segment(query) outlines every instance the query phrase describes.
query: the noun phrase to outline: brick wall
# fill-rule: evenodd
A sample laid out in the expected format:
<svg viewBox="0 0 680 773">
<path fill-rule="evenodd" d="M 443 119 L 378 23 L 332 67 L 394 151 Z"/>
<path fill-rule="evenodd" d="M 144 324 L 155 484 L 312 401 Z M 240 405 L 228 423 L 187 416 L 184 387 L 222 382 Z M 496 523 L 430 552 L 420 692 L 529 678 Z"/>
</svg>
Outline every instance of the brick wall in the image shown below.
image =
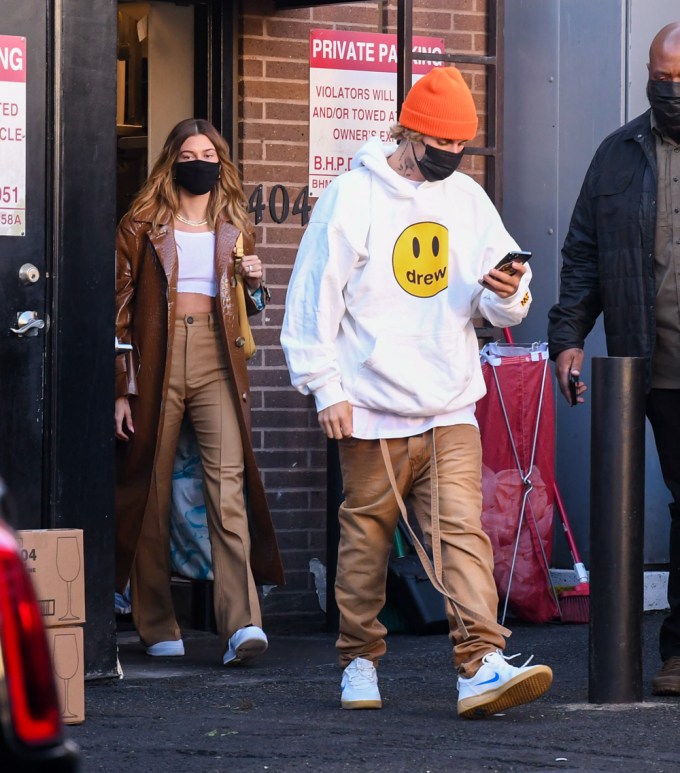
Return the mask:
<svg viewBox="0 0 680 773">
<path fill-rule="evenodd" d="M 282 223 L 283 190 L 276 189 L 273 215 L 269 210 L 269 197 L 275 185 L 285 186 L 291 205 L 307 183 L 308 145 L 308 57 L 310 29 L 327 28 L 396 33 L 396 1 L 362 2 L 276 12 L 268 0 L 246 0 L 241 18 L 240 41 L 240 153 L 246 194 L 256 196 L 261 184 L 262 220 L 257 227 L 258 253 L 266 266 L 266 278 L 273 300 L 254 328 L 258 352 L 250 364 L 253 416 L 253 440 L 273 514 L 286 571 L 287 586 L 273 590 L 264 601 L 264 615 L 318 615 L 320 610 L 308 561 L 315 556 L 326 564 L 326 440 L 319 429 L 312 399 L 301 396 L 291 387 L 279 341 L 287 285 L 303 229 L 300 216 L 290 213 Z M 414 5 L 413 34 L 443 37 L 447 53 L 474 54 L 486 53 L 487 0 L 415 0 Z M 460 66 L 472 87 L 480 114 L 480 137 L 475 144 L 484 145 L 486 74 L 481 66 Z M 482 180 L 484 169 L 483 157 L 467 158 L 462 169 Z"/>
</svg>

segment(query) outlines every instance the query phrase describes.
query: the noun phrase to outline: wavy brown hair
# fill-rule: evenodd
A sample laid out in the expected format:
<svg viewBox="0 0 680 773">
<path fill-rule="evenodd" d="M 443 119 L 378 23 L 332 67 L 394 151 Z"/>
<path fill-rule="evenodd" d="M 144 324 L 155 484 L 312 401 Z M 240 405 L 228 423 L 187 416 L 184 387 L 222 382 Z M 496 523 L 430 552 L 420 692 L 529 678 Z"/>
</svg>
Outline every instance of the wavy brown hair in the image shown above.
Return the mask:
<svg viewBox="0 0 680 773">
<path fill-rule="evenodd" d="M 179 122 L 170 132 L 146 182 L 135 197 L 130 207 L 130 215 L 135 218 L 143 216 L 151 221 L 154 229 L 177 214 L 179 206 L 178 186 L 173 177 L 173 166 L 177 161 L 182 144 L 191 136 L 202 135 L 208 138 L 215 147 L 221 168 L 218 184 L 211 192 L 207 210 L 208 225 L 213 230 L 218 219 L 222 215 L 240 230 L 252 236 L 254 230 L 248 219 L 246 199 L 236 167 L 231 161 L 229 145 L 212 124 L 205 120 L 191 118 Z"/>
</svg>

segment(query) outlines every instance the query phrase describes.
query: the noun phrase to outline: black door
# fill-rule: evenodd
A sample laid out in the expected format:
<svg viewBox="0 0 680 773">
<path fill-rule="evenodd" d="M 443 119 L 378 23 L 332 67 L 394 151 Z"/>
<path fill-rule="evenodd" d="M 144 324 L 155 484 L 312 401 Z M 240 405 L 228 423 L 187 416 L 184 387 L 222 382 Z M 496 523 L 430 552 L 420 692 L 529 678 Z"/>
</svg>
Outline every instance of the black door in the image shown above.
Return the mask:
<svg viewBox="0 0 680 773">
<path fill-rule="evenodd" d="M 46 313 L 49 277 L 48 246 L 50 239 L 50 209 L 46 189 L 47 70 L 48 4 L 46 0 L 23 0 L 3 4 L 0 25 L 0 473 L 6 480 L 17 506 L 21 528 L 42 527 L 46 500 L 43 473 L 46 448 L 43 443 L 45 419 L 46 350 L 50 337 L 49 317 Z"/>
<path fill-rule="evenodd" d="M 18 528 L 79 528 L 83 530 L 86 598 L 85 667 L 87 676 L 111 676 L 116 670 L 115 632 L 113 606 L 113 437 L 115 154 L 116 7 L 110 0 L 0 0 L 0 470 L 15 498 Z"/>
</svg>

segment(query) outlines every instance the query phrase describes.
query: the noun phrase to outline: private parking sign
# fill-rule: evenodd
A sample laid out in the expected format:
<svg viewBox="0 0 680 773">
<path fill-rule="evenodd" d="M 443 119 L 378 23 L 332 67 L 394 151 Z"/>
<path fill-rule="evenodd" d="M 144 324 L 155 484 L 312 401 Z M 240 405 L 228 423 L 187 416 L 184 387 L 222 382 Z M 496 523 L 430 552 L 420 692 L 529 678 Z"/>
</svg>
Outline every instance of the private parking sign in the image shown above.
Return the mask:
<svg viewBox="0 0 680 773">
<path fill-rule="evenodd" d="M 0 36 L 0 236 L 25 236 L 26 155 L 26 38 L 21 36 Z"/>
</svg>

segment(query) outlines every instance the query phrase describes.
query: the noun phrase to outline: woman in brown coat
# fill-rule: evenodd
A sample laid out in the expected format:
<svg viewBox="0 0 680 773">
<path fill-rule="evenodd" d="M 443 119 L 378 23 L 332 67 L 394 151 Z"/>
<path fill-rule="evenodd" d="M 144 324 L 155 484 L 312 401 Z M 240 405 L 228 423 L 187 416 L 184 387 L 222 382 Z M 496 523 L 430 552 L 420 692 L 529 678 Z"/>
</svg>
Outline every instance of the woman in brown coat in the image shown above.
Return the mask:
<svg viewBox="0 0 680 773">
<path fill-rule="evenodd" d="M 200 451 L 214 579 L 215 618 L 224 645 L 223 664 L 237 663 L 264 652 L 268 642 L 262 626 L 256 583 L 283 584 L 283 574 L 274 531 L 250 438 L 250 394 L 236 299 L 236 271 L 243 277 L 248 315 L 261 311 L 268 297 L 260 260 L 253 252 L 253 230 L 248 221 L 243 191 L 226 142 L 208 121 L 188 119 L 179 123 L 170 133 L 148 179 L 117 230 L 116 335 L 120 342 L 132 344 L 132 350 L 117 357 L 115 418 L 118 443 L 116 520 L 117 544 L 117 590 L 122 591 L 130 579 L 133 621 L 149 655 L 184 655 L 184 649 L 171 598 L 169 520 L 173 465 L 179 431 L 185 411 L 191 420 Z M 238 233 L 244 234 L 245 254 L 239 265 L 234 254 Z"/>
</svg>

